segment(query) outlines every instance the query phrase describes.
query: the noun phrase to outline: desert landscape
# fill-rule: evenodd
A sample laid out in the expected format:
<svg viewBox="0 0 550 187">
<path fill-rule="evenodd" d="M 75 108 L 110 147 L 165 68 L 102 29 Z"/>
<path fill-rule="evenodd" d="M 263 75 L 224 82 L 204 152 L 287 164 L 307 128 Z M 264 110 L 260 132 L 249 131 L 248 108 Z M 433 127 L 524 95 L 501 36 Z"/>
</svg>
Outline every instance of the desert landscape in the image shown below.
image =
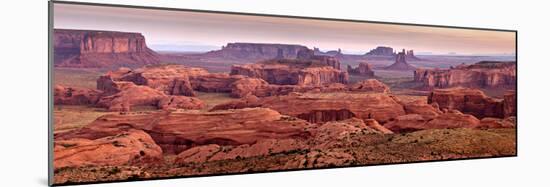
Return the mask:
<svg viewBox="0 0 550 187">
<path fill-rule="evenodd" d="M 217 49 L 202 52 L 188 51 L 154 50 L 147 44 L 148 39 L 140 32 L 56 28 L 53 34 L 54 58 L 53 67 L 54 131 L 53 164 L 55 184 L 71 184 L 226 174 L 403 163 L 429 161 L 512 156 L 516 156 L 517 72 L 515 55 L 416 54 L 414 49 L 401 49 L 380 45 L 374 48 L 366 48 L 364 54 L 349 53 L 341 49 L 327 50 L 300 44 L 263 42 L 242 42 L 231 40 Z"/>
</svg>

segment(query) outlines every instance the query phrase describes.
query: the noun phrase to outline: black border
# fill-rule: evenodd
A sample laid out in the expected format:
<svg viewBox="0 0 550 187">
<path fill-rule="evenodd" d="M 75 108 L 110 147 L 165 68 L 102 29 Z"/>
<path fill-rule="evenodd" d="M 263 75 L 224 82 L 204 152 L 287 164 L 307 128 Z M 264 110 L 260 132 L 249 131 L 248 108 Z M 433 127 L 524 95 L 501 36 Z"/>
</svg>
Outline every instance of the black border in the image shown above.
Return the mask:
<svg viewBox="0 0 550 187">
<path fill-rule="evenodd" d="M 203 177 L 239 175 L 246 174 L 255 174 L 281 172 L 301 171 L 327 169 L 350 168 L 375 166 L 396 165 L 437 162 L 452 161 L 475 160 L 483 159 L 500 158 L 518 157 L 518 125 L 516 125 L 516 154 L 504 156 L 478 157 L 420 161 L 375 164 L 371 165 L 338 166 L 334 167 L 318 168 L 289 169 L 283 170 L 243 172 L 198 175 L 163 177 L 147 179 L 116 180 L 110 181 L 84 182 L 75 183 L 53 184 L 53 179 L 54 175 L 53 168 L 53 80 L 53 25 L 54 4 L 65 4 L 82 5 L 106 7 L 111 7 L 158 10 L 179 11 L 220 14 L 256 16 L 303 19 L 348 22 L 384 24 L 410 26 L 435 27 L 440 28 L 463 29 L 508 32 L 515 32 L 515 50 L 516 72 L 516 124 L 519 123 L 518 111 L 519 107 L 518 96 L 518 59 L 518 31 L 516 30 L 487 28 L 439 25 L 394 22 L 374 21 L 347 19 L 299 16 L 268 14 L 237 12 L 206 10 L 175 8 L 148 6 L 126 5 L 102 3 L 81 2 L 50 0 L 48 4 L 48 95 L 48 186 L 54 186 L 81 185 L 141 181 L 149 181 L 171 179 L 177 179 Z"/>
</svg>

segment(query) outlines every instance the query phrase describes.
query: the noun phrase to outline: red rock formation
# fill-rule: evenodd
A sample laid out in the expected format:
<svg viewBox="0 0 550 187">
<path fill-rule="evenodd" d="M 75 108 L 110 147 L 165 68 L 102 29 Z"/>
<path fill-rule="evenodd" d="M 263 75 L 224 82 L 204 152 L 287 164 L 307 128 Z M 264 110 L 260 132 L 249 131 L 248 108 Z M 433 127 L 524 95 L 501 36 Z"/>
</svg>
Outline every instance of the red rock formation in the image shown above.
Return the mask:
<svg viewBox="0 0 550 187">
<path fill-rule="evenodd" d="M 309 59 L 316 61 L 319 61 L 320 64 L 323 64 L 327 66 L 333 67 L 335 69 L 340 70 L 340 62 L 337 58 L 330 56 L 313 56 Z"/>
<path fill-rule="evenodd" d="M 423 83 L 423 86 L 429 88 L 443 88 L 459 86 L 487 88 L 500 87 L 515 87 L 516 83 L 516 62 L 501 62 L 483 61 L 472 65 L 465 65 L 454 68 L 441 70 L 437 69 L 419 69 L 414 72 L 414 79 L 416 82 Z"/>
<path fill-rule="evenodd" d="M 342 140 L 347 137 L 348 137 L 352 134 L 357 134 L 363 132 L 367 134 L 377 134 L 382 133 L 377 130 L 366 125 L 361 119 L 355 118 L 349 118 L 349 119 L 338 121 L 331 121 L 323 124 L 311 130 L 312 133 L 313 131 L 315 142 L 322 145 L 318 147 L 326 147 L 327 144 L 331 144 L 338 143 L 338 141 Z"/>
<path fill-rule="evenodd" d="M 347 86 L 343 84 L 337 83 L 330 83 L 317 86 L 285 85 L 276 85 L 270 84 L 262 79 L 256 78 L 244 78 L 239 80 L 232 83 L 231 88 L 231 96 L 236 97 L 243 97 L 250 94 L 258 97 L 262 97 L 282 95 L 286 95 L 294 92 L 303 93 L 321 93 L 344 92 L 348 91 L 361 92 L 389 93 L 389 87 L 382 83 L 374 79 L 362 81 L 358 83 L 351 85 Z"/>
<path fill-rule="evenodd" d="M 467 114 L 471 114 L 479 118 L 488 117 L 496 117 L 503 118 L 503 102 L 499 100 L 486 96 L 482 91 L 474 89 L 466 88 L 458 88 L 442 89 L 437 89 L 431 92 L 428 98 L 428 103 L 436 103 L 441 109 L 445 109 L 450 110 L 455 109 Z"/>
<path fill-rule="evenodd" d="M 158 65 L 156 66 L 148 66 L 134 70 L 124 69 L 119 69 L 118 71 L 110 72 L 98 79 L 97 84 L 98 89 L 113 92 L 120 91 L 115 84 L 121 81 L 132 82 L 138 85 L 144 85 L 161 91 L 165 94 L 172 95 L 176 95 L 195 96 L 195 94 L 192 87 L 190 77 L 208 75 L 209 73 L 205 70 L 201 68 L 191 68 L 180 65 Z"/>
<path fill-rule="evenodd" d="M 513 128 L 516 126 L 515 121 L 514 119 L 509 118 L 503 119 L 487 117 L 488 118 L 484 118 L 480 121 L 480 125 L 476 127 L 480 129 L 497 128 Z"/>
<path fill-rule="evenodd" d="M 425 129 L 429 129 L 450 128 L 476 128 L 480 123 L 480 121 L 475 117 L 471 115 L 467 114 L 463 114 L 458 111 L 450 111 L 448 112 L 440 115 L 425 124 Z"/>
<path fill-rule="evenodd" d="M 430 120 L 425 118 L 421 115 L 417 114 L 409 114 L 398 117 L 394 120 L 384 124 L 384 126 L 394 132 L 400 132 L 398 133 L 429 129 L 435 129 L 458 128 L 477 128 L 481 122 L 478 119 L 471 115 L 463 114 L 458 111 L 451 111 L 446 113 L 441 114 Z"/>
<path fill-rule="evenodd" d="M 375 79 L 367 79 L 369 80 L 364 80 L 350 85 L 350 91 L 355 91 L 370 92 L 385 93 L 389 93 L 390 91 L 389 87 L 381 82 Z"/>
<path fill-rule="evenodd" d="M 398 53 L 395 57 L 395 62 L 391 65 L 384 68 L 387 70 L 406 71 L 411 71 L 416 70 L 416 68 L 407 63 L 405 49 L 403 49 L 403 51 Z"/>
<path fill-rule="evenodd" d="M 267 139 L 265 140 L 260 140 L 253 144 L 246 144 L 240 145 L 231 149 L 226 152 L 222 151 L 219 151 L 214 155 L 209 158 L 209 161 L 236 159 L 254 157 L 260 156 L 264 157 L 273 154 L 281 153 L 299 150 L 308 149 L 304 141 L 292 139 Z M 176 158 L 181 158 L 181 154 Z"/>
<path fill-rule="evenodd" d="M 299 51 L 308 49 L 307 47 L 299 45 L 279 44 L 257 43 L 229 43 L 220 50 L 209 52 L 205 55 L 212 57 L 217 57 L 229 59 L 251 59 L 255 60 L 281 58 L 297 58 Z"/>
<path fill-rule="evenodd" d="M 403 104 L 405 111 L 408 114 L 417 114 L 421 115 L 424 119 L 430 120 L 443 113 L 439 110 L 439 105 L 438 107 L 436 103 L 429 104 L 424 100 L 415 100 L 415 101 L 404 103 Z"/>
<path fill-rule="evenodd" d="M 422 117 L 421 115 L 417 114 L 406 114 L 408 115 L 399 116 L 395 118 L 396 119 L 387 123 L 383 125 L 393 132 L 397 132 L 401 133 L 404 132 L 409 132 L 419 130 L 426 129 L 425 123 L 426 125 L 427 120 Z"/>
<path fill-rule="evenodd" d="M 231 85 L 236 81 L 240 80 L 244 78 L 244 76 L 238 75 L 230 75 L 226 73 L 211 73 L 209 74 L 200 75 L 194 76 L 190 76 L 191 85 L 194 90 L 205 92 L 231 92 L 232 90 Z"/>
<path fill-rule="evenodd" d="M 200 109 L 204 107 L 204 103 L 198 99 L 194 98 L 190 98 L 183 96 L 169 96 L 158 90 L 145 86 L 133 85 L 119 92 L 105 97 L 101 97 L 97 103 L 97 106 L 106 108 L 111 111 L 130 111 L 132 107 L 139 106 L 152 106 L 164 109 L 180 108 L 183 109 Z"/>
<path fill-rule="evenodd" d="M 157 54 L 146 46 L 144 37 L 139 33 L 118 32 L 110 31 L 71 30 L 65 29 L 55 29 L 53 38 L 54 46 L 54 65 L 62 67 L 75 67 L 94 68 L 130 66 L 140 66 L 159 63 L 159 58 Z"/>
<path fill-rule="evenodd" d="M 231 75 L 242 75 L 254 78 L 261 78 L 271 84 L 288 85 L 320 85 L 328 83 L 347 83 L 349 78 L 347 73 L 333 68 L 329 66 L 321 65 L 317 67 L 307 67 L 312 61 L 282 59 L 275 62 L 269 62 L 256 64 L 236 65 L 232 65 Z"/>
<path fill-rule="evenodd" d="M 295 94 L 280 96 L 264 97 L 255 102 L 236 101 L 215 106 L 212 110 L 219 110 L 243 108 L 243 106 L 252 107 L 257 107 L 259 106 L 273 109 L 283 114 L 301 118 L 316 123 L 337 120 L 341 120 L 353 117 L 364 119 L 375 119 L 379 122 L 384 123 L 398 116 L 406 114 L 403 107 L 388 95 L 384 94 L 346 93 L 338 93 L 324 94 L 306 93 L 304 94 Z"/>
<path fill-rule="evenodd" d="M 97 82 L 98 89 L 115 93 L 119 91 L 117 84 L 121 82 L 132 82 L 138 85 L 144 85 L 161 91 L 169 95 L 174 95 L 195 96 L 194 90 L 205 92 L 231 92 L 231 84 L 236 81 L 244 78 L 244 76 L 238 75 L 231 75 L 224 73 L 210 73 L 201 68 L 186 67 L 181 65 L 158 65 L 156 66 L 149 66 L 133 70 L 125 69 L 107 73 L 106 75 L 100 77 Z"/>
<path fill-rule="evenodd" d="M 99 99 L 103 93 L 101 91 L 92 89 L 82 88 L 68 87 L 64 87 L 57 84 L 54 88 L 54 105 L 91 105 L 96 103 Z"/>
<path fill-rule="evenodd" d="M 102 116 L 90 124 L 80 129 L 68 132 L 56 134 L 55 139 L 60 140 L 78 138 L 95 139 L 108 136 L 112 136 L 128 129 L 138 129 L 147 132 L 162 149 L 166 153 L 177 153 L 195 146 L 214 144 L 235 146 L 245 144 L 252 144 L 264 139 L 307 139 L 311 134 L 305 130 L 310 124 L 302 120 L 285 117 L 273 110 L 264 108 L 251 108 L 238 110 L 210 112 L 203 113 L 197 112 L 168 112 L 125 114 L 113 114 Z"/>
<path fill-rule="evenodd" d="M 379 124 L 376 120 L 372 119 L 363 119 L 364 123 L 369 127 L 383 134 L 393 134 L 393 132 L 385 127 Z"/>
<path fill-rule="evenodd" d="M 165 110 L 187 109 L 197 110 L 202 109 L 206 106 L 205 105 L 203 101 L 197 98 L 192 97 L 180 96 L 175 96 L 171 95 L 169 96 L 163 97 L 163 98 L 159 100 L 157 104 L 157 108 Z"/>
<path fill-rule="evenodd" d="M 347 72 L 352 75 L 356 75 L 368 77 L 375 77 L 373 69 L 372 71 L 372 66 L 366 62 L 361 62 L 356 68 L 352 68 L 349 64 L 347 67 Z"/>
<path fill-rule="evenodd" d="M 514 90 L 509 90 L 511 91 L 507 91 L 504 95 L 503 106 L 503 113 L 504 117 L 515 116 L 517 116 L 517 104 L 516 91 Z"/>
<path fill-rule="evenodd" d="M 231 96 L 241 98 L 250 95 L 258 96 L 259 95 L 266 96 L 270 95 L 270 87 L 269 83 L 268 83 L 262 79 L 256 78 L 243 78 L 243 79 L 236 81 L 231 84 Z"/>
<path fill-rule="evenodd" d="M 85 139 L 77 138 L 54 141 L 54 168 L 58 169 L 66 167 L 97 166 L 137 165 L 158 162 L 163 160 L 162 151 L 161 149 L 148 134 L 140 130 L 130 130 L 126 132 L 121 132 L 117 134 L 96 139 Z"/>
<path fill-rule="evenodd" d="M 394 56 L 396 55 L 393 49 L 394 48 L 382 46 L 378 46 L 377 48 L 371 50 L 364 55 L 375 56 Z"/>
</svg>

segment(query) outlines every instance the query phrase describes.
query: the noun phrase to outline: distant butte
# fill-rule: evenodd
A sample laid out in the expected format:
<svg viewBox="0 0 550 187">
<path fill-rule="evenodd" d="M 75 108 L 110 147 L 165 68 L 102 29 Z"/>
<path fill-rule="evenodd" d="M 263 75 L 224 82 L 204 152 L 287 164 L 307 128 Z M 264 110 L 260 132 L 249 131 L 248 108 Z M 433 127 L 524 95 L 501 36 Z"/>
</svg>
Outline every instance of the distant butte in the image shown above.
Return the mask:
<svg viewBox="0 0 550 187">
<path fill-rule="evenodd" d="M 147 47 L 144 36 L 140 33 L 108 31 L 76 30 L 64 29 L 54 29 L 54 66 L 59 67 L 100 68 L 111 67 L 137 67 L 145 65 L 156 64 L 161 63 L 157 53 Z"/>
<path fill-rule="evenodd" d="M 407 54 L 405 51 L 405 49 L 403 49 L 402 52 L 397 53 L 397 54 L 395 58 L 395 63 L 394 63 L 391 65 L 384 68 L 387 70 L 408 71 L 413 71 L 417 69 L 413 66 L 407 63 L 406 57 L 408 53 L 409 54 L 413 52 L 411 51 L 410 50 Z"/>
</svg>

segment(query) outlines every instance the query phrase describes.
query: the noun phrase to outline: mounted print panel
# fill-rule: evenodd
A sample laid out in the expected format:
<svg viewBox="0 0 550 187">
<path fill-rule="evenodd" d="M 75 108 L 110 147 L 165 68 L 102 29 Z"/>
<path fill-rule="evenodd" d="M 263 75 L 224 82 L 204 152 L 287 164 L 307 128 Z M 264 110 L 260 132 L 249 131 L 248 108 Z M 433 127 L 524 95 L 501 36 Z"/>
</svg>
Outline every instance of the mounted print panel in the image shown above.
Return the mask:
<svg viewBox="0 0 550 187">
<path fill-rule="evenodd" d="M 50 146 L 50 183 L 60 185 L 200 176 L 407 163 L 416 162 L 517 156 L 516 134 L 517 98 L 516 31 L 347 20 L 265 15 L 65 2 L 52 2 L 50 6 L 50 69 L 51 75 Z"/>
</svg>

